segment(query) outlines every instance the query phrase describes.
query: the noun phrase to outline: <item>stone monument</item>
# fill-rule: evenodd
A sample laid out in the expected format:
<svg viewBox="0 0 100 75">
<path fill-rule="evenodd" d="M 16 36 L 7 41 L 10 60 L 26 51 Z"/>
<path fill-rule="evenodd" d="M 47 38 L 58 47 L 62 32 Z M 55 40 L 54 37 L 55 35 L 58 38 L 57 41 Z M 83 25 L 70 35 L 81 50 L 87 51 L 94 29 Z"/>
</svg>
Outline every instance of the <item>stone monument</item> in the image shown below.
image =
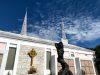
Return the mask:
<svg viewBox="0 0 100 75">
<path fill-rule="evenodd" d="M 30 69 L 28 72 L 28 74 L 32 74 L 36 73 L 37 69 L 33 66 L 33 59 L 37 54 L 34 48 L 29 52 L 28 53 L 29 57 L 31 58 Z"/>
<path fill-rule="evenodd" d="M 63 69 L 59 70 L 58 75 L 73 75 L 71 71 L 70 72 L 68 64 L 64 61 L 63 54 L 64 54 L 63 43 L 61 42 L 57 43 L 55 43 L 55 48 L 56 46 L 58 56 L 57 61 L 61 64 L 62 68 Z"/>
</svg>

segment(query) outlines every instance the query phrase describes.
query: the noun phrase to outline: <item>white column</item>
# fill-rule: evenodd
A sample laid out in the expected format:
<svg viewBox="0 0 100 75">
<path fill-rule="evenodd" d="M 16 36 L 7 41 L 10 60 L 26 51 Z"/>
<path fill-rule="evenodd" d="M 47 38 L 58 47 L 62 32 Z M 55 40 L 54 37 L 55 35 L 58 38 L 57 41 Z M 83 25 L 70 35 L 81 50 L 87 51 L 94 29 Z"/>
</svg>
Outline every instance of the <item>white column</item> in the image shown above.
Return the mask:
<svg viewBox="0 0 100 75">
<path fill-rule="evenodd" d="M 18 59 L 20 50 L 20 42 L 17 46 L 16 51 L 15 61 L 14 64 L 13 75 L 16 75 L 18 63 Z"/>
<path fill-rule="evenodd" d="M 92 58 L 92 62 L 94 73 L 94 75 L 96 75 L 96 73 L 94 63 L 93 59 Z"/>
<path fill-rule="evenodd" d="M 1 75 L 5 75 L 6 71 L 5 70 L 7 59 L 8 54 L 9 50 L 10 43 L 8 42 L 7 41 L 6 49 L 5 49 L 2 61 L 3 64 L 1 65 L 2 73 Z"/>
</svg>

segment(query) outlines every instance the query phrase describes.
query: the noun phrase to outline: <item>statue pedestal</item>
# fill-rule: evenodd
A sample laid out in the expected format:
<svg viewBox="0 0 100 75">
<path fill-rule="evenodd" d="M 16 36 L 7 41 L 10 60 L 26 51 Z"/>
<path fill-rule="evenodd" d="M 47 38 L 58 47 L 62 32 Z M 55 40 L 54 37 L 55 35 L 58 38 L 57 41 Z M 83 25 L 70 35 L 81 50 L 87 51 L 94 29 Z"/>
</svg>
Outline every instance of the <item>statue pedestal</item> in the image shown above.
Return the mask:
<svg viewBox="0 0 100 75">
<path fill-rule="evenodd" d="M 34 74 L 38 71 L 37 70 L 34 66 L 31 66 L 29 72 L 28 70 L 28 74 Z"/>
</svg>

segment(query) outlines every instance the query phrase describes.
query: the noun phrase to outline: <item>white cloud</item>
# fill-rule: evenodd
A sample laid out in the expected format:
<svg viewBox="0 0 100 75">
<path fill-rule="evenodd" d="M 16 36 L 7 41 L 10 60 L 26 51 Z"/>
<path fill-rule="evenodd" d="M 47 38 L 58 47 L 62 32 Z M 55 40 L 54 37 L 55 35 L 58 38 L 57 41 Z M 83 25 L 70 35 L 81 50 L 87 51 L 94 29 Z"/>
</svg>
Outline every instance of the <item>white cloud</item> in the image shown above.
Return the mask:
<svg viewBox="0 0 100 75">
<path fill-rule="evenodd" d="M 43 38 L 52 40 L 56 40 L 60 37 L 59 36 L 57 33 L 57 29 L 56 31 L 55 27 L 49 27 L 46 29 L 43 28 L 39 30 L 39 36 L 41 36 Z"/>
<path fill-rule="evenodd" d="M 74 21 L 75 26 L 70 28 L 70 25 L 66 30 L 66 32 L 69 34 L 73 34 L 75 35 L 71 37 L 70 40 L 73 40 L 77 42 L 77 41 L 81 41 L 81 42 L 94 40 L 100 38 L 100 22 L 98 21 L 96 21 L 89 17 L 90 18 L 85 18 L 82 20 L 83 19 L 78 19 Z"/>
<path fill-rule="evenodd" d="M 81 17 L 76 19 L 65 17 L 64 20 L 66 34 L 72 35 L 72 34 L 74 35 L 70 37 L 69 40 L 73 43 L 75 43 L 79 41 L 81 42 L 94 40 L 100 38 L 100 24 L 99 20 L 96 20 L 95 18 L 95 20 L 90 17 Z M 37 23 L 34 25 L 30 25 L 31 28 L 32 26 L 32 28 L 37 30 L 38 31 L 34 31 L 32 34 L 36 33 L 35 34 L 35 35 L 45 39 L 56 40 L 60 39 L 61 35 L 60 37 L 61 33 L 61 17 L 57 17 L 54 21 L 52 18 L 48 20 L 43 20 L 41 24 L 43 25 L 39 25 L 39 23 Z"/>
</svg>

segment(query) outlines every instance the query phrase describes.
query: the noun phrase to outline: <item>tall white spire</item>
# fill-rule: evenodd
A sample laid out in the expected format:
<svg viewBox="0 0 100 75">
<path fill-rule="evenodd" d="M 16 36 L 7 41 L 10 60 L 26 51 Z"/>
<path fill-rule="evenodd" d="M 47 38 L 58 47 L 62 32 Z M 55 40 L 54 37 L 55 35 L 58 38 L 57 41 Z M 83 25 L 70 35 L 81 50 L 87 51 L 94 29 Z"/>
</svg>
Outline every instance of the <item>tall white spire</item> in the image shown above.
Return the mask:
<svg viewBox="0 0 100 75">
<path fill-rule="evenodd" d="M 68 44 L 68 40 L 67 40 L 65 31 L 64 26 L 63 17 L 61 20 L 61 26 L 62 36 L 61 40 L 65 46 L 66 45 Z"/>
<path fill-rule="evenodd" d="M 26 13 L 24 19 L 21 31 L 22 36 L 23 35 L 27 35 L 27 10 L 26 8 Z"/>
<path fill-rule="evenodd" d="M 62 19 L 61 26 L 62 34 L 62 38 L 65 39 L 66 39 L 66 34 L 65 33 L 64 26 L 63 17 Z"/>
</svg>

